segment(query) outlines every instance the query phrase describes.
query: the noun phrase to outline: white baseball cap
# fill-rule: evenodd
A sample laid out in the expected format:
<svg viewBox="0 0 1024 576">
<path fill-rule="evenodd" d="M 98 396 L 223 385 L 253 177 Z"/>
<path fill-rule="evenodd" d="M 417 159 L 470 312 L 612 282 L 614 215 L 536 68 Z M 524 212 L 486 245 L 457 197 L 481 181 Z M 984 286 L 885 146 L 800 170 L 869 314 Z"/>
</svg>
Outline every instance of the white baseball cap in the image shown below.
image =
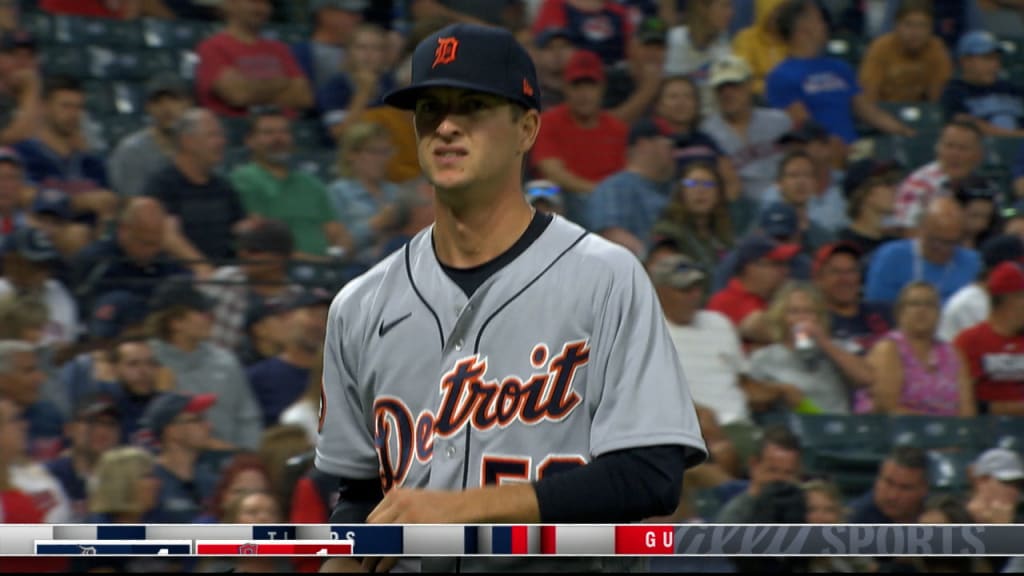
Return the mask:
<svg viewBox="0 0 1024 576">
<path fill-rule="evenodd" d="M 1004 448 L 993 448 L 982 453 L 974 462 L 973 469 L 975 476 L 982 477 L 989 476 L 1003 482 L 1015 482 L 1024 480 L 1024 464 L 1017 452 Z"/>
<path fill-rule="evenodd" d="M 724 84 L 733 83 L 739 83 L 748 81 L 752 75 L 750 67 L 745 60 L 737 56 L 730 54 L 717 60 L 712 63 L 710 73 L 710 84 L 714 89 Z"/>
</svg>

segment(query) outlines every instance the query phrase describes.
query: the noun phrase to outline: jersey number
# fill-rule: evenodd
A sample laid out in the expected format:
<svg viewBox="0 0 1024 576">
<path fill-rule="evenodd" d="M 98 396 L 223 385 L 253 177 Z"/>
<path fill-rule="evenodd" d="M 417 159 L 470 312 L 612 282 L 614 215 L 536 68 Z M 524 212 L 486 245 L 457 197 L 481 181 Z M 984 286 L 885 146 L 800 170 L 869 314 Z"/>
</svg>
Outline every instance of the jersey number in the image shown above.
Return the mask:
<svg viewBox="0 0 1024 576">
<path fill-rule="evenodd" d="M 532 458 L 528 457 L 500 456 L 486 455 L 482 458 L 481 467 L 481 485 L 501 485 L 506 482 L 529 482 L 542 479 L 547 475 L 555 474 L 567 471 L 586 464 L 586 460 L 580 455 L 548 456 L 537 465 L 535 472 L 532 468 Z"/>
</svg>

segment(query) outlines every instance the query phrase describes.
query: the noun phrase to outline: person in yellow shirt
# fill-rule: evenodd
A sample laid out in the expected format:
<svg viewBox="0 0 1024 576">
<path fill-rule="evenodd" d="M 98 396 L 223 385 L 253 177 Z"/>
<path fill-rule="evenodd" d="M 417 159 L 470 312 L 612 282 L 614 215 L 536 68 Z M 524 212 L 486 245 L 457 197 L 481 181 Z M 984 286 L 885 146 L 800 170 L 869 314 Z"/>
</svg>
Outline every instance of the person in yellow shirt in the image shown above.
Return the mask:
<svg viewBox="0 0 1024 576">
<path fill-rule="evenodd" d="M 861 63 L 859 74 L 860 83 L 865 95 L 873 100 L 883 102 L 937 102 L 952 75 L 953 67 L 950 55 L 942 40 L 933 34 L 933 16 L 931 0 L 904 0 L 896 15 L 896 24 L 893 30 L 875 39 L 870 45 Z"/>
<path fill-rule="evenodd" d="M 757 0 L 756 5 L 755 24 L 740 31 L 733 40 L 733 53 L 747 61 L 752 73 L 751 87 L 755 94 L 763 95 L 766 75 L 778 64 L 787 57 L 787 44 L 778 34 L 775 21 L 779 9 L 786 0 Z"/>
</svg>

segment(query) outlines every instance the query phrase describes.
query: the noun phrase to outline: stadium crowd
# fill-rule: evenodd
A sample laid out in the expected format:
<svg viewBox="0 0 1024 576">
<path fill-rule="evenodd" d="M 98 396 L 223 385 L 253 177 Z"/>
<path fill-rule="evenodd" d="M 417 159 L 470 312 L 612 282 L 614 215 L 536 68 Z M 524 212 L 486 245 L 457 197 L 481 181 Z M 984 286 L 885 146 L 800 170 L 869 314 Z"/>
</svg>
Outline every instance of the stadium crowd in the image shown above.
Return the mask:
<svg viewBox="0 0 1024 576">
<path fill-rule="evenodd" d="M 383 106 L 382 95 L 409 81 L 409 54 L 418 41 L 451 22 L 483 23 L 511 29 L 535 59 L 544 111 L 524 193 L 538 210 L 555 212 L 630 250 L 645 263 L 658 294 L 713 457 L 687 474 L 673 522 L 1015 523 L 1024 477 L 1024 195 L 1024 1 L 1006 0 L 0 0 L 0 523 L 323 523 L 337 498 L 336 481 L 312 467 L 320 397 L 320 367 L 328 306 L 337 290 L 432 222 L 432 189 L 419 172 L 411 113 Z M 1024 570 L 1012 560 L 815 558 L 780 562 L 780 570 Z M 177 565 L 180 570 L 317 569 L 313 563 L 238 562 Z M 713 558 L 698 564 L 652 564 L 651 569 L 764 570 L 767 565 Z M 117 565 L 126 570 L 167 569 L 166 562 L 140 559 Z M 25 565 L 37 570 L 98 566 L 36 561 Z"/>
</svg>

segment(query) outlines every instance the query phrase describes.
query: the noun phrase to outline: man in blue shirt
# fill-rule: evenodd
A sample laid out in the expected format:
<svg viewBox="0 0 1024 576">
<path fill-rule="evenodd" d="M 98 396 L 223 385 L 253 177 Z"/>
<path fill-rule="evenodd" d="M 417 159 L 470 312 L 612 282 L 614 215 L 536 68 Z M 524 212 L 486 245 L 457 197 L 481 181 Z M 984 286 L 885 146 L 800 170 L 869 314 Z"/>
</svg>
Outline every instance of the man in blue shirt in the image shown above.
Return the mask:
<svg viewBox="0 0 1024 576">
<path fill-rule="evenodd" d="M 88 500 L 87 481 L 100 457 L 107 451 L 119 445 L 121 440 L 120 427 L 120 412 L 110 399 L 98 397 L 87 401 L 78 407 L 74 419 L 67 428 L 71 446 L 62 456 L 45 464 L 50 473 L 59 480 L 71 503 L 73 522 L 84 522 L 88 515 Z"/>
<path fill-rule="evenodd" d="M 639 256 L 645 254 L 650 247 L 652 228 L 669 202 L 675 165 L 672 153 L 673 142 L 668 128 L 660 125 L 656 120 L 646 118 L 638 121 L 630 128 L 628 158 L 625 169 L 603 180 L 594 190 L 589 201 L 589 223 L 591 229 L 608 239 L 626 247 Z"/>
<path fill-rule="evenodd" d="M 986 135 L 1017 137 L 1024 136 L 1024 91 L 1019 86 L 1000 78 L 1002 49 L 997 39 L 992 33 L 980 29 L 965 34 L 958 43 L 957 49 L 961 70 L 961 76 L 950 80 L 942 96 L 942 102 L 947 120 L 964 119 L 974 122 Z"/>
<path fill-rule="evenodd" d="M 959 289 L 973 282 L 981 268 L 981 260 L 976 251 L 961 246 L 965 216 L 958 202 L 951 198 L 937 198 L 930 203 L 924 216 L 918 237 L 889 242 L 876 250 L 868 269 L 865 296 L 866 300 L 892 303 L 896 301 L 901 289 L 912 281 L 925 281 L 935 286 L 944 302 Z"/>
<path fill-rule="evenodd" d="M 924 452 L 919 448 L 911 446 L 899 446 L 884 460 L 880 468 L 872 490 L 853 501 L 850 506 L 850 524 L 914 524 L 923 509 L 929 486 L 928 461 Z"/>
</svg>

